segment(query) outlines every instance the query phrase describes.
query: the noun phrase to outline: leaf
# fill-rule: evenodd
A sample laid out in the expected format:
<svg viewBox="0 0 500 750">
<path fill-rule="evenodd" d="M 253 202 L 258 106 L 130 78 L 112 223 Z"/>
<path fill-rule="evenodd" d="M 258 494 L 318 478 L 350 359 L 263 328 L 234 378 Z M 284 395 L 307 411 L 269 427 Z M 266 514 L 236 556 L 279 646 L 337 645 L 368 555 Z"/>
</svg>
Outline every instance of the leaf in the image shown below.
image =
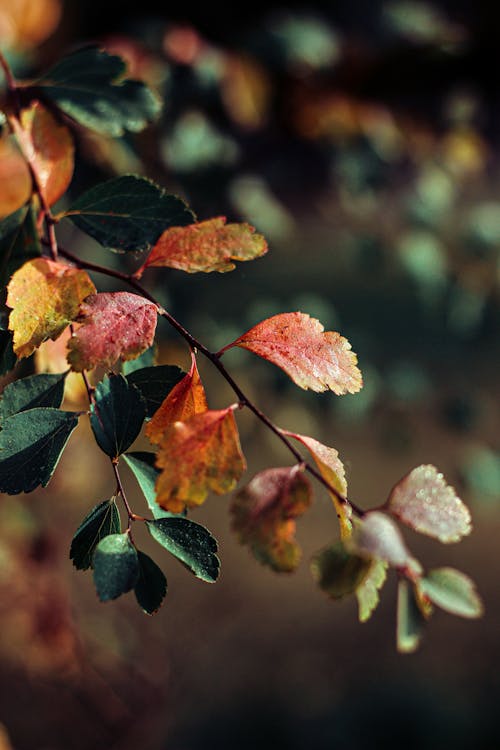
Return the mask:
<svg viewBox="0 0 500 750">
<path fill-rule="evenodd" d="M 44 340 L 50 339 L 55 340 L 71 322 L 76 319 L 81 303 L 85 297 L 95 292 L 94 285 L 86 272 L 45 258 L 39 258 L 26 262 L 13 276 L 8 287 L 7 306 L 12 309 L 9 320 L 9 328 L 14 334 L 14 352 L 21 358 L 29 356 Z"/>
<path fill-rule="evenodd" d="M 465 574 L 452 568 L 445 567 L 432 570 L 424 577 L 420 579 L 418 586 L 420 593 L 427 597 L 435 604 L 447 612 L 466 618 L 476 618 L 483 615 L 483 604 L 477 592 L 474 582 Z"/>
<path fill-rule="evenodd" d="M 313 558 L 311 562 L 311 571 L 314 579 L 321 589 L 333 599 L 340 599 L 355 592 L 365 579 L 371 566 L 370 561 L 349 552 L 341 541 L 319 551 Z"/>
<path fill-rule="evenodd" d="M 349 541 L 349 545 L 353 551 L 365 557 L 383 560 L 393 567 L 400 568 L 414 567 L 418 565 L 409 552 L 398 528 L 389 516 L 379 511 L 373 511 L 366 514 L 355 524 L 353 534 Z"/>
<path fill-rule="evenodd" d="M 425 625 L 425 620 L 418 606 L 413 590 L 405 579 L 401 579 L 398 584 L 397 623 L 397 648 L 400 653 L 411 653 L 417 650 L 422 636 L 423 629 Z"/>
<path fill-rule="evenodd" d="M 120 518 L 114 497 L 97 504 L 86 516 L 75 533 L 71 543 L 70 552 L 70 558 L 77 569 L 86 570 L 92 566 L 94 553 L 97 546 L 104 537 L 113 534 L 120 534 Z"/>
<path fill-rule="evenodd" d="M 17 362 L 17 360 L 12 347 L 13 342 L 11 333 L 0 329 L 0 376 L 6 374 L 14 368 Z"/>
<path fill-rule="evenodd" d="M 90 189 L 78 198 L 63 215 L 69 217 L 77 227 L 106 247 L 122 251 L 131 251 L 135 252 L 149 249 L 157 240 L 161 233 L 171 226 L 190 224 L 194 219 L 194 215 L 180 198 L 169 194 L 153 182 L 145 178 L 133 175 L 123 175 L 99 184 Z"/>
<path fill-rule="evenodd" d="M 283 369 L 299 387 L 319 392 L 331 390 L 338 395 L 358 392 L 362 386 L 362 377 L 357 365 L 357 357 L 351 350 L 351 344 L 337 332 L 324 332 L 324 328 L 319 321 L 301 312 L 277 314 L 263 321 L 255 326 L 238 339 L 225 347 L 220 353 L 234 346 L 238 346 L 249 350 Z"/>
<path fill-rule="evenodd" d="M 217 549 L 217 542 L 210 532 L 201 525 L 187 519 L 178 517 L 171 517 L 146 522 L 148 530 L 153 538 L 162 546 L 178 559 L 200 579 L 207 582 L 215 582 L 219 576 L 220 562 L 216 555 Z"/>
<path fill-rule="evenodd" d="M 359 618 L 360 622 L 366 622 L 371 616 L 379 602 L 379 591 L 385 582 L 387 573 L 387 563 L 382 560 L 372 560 L 368 573 L 356 591 L 356 595 L 358 602 Z"/>
<path fill-rule="evenodd" d="M 301 556 L 301 550 L 295 540 L 296 518 L 304 514 L 312 502 L 312 491 L 310 483 L 299 466 L 267 469 L 255 475 L 251 481 L 236 494 L 231 505 L 232 527 L 237 534 L 241 543 L 249 546 L 255 558 L 261 563 L 269 566 L 277 572 L 292 572 L 298 566 Z"/>
<path fill-rule="evenodd" d="M 46 487 L 54 472 L 60 457 L 71 434 L 78 422 L 78 414 L 62 411 L 52 408 L 34 408 L 9 417 L 3 422 L 0 434 L 0 492 L 15 494 L 22 492 L 30 492 L 38 486 Z"/>
<path fill-rule="evenodd" d="M 34 101 L 29 108 L 22 109 L 20 119 L 10 118 L 10 123 L 25 155 L 29 160 L 37 176 L 38 184 L 46 202 L 49 206 L 55 203 L 66 191 L 71 181 L 74 168 L 74 146 L 72 134 L 66 125 L 58 121 L 51 112 L 38 101 Z"/>
<path fill-rule="evenodd" d="M 446 484 L 442 474 L 433 465 L 421 465 L 413 470 L 394 487 L 385 506 L 386 510 L 398 519 L 416 531 L 438 539 L 444 543 L 456 542 L 471 532 L 471 517 L 468 509 L 451 486 Z"/>
<path fill-rule="evenodd" d="M 200 414 L 196 414 L 184 422 L 175 422 L 165 435 L 157 456 L 157 467 L 163 470 L 157 481 L 157 502 L 165 509 L 175 513 L 181 512 L 185 507 L 194 507 L 203 503 L 210 491 L 220 495 L 232 490 L 247 466 L 241 450 L 233 406 L 222 410 L 208 410 Z"/>
<path fill-rule="evenodd" d="M 0 402 L 0 423 L 14 414 L 38 407 L 51 407 L 58 408 L 62 403 L 64 392 L 65 373 L 56 375 L 44 374 L 34 375 L 12 382 L 4 390 Z"/>
<path fill-rule="evenodd" d="M 41 248 L 36 227 L 36 216 L 34 206 L 23 206 L 23 207 L 0 222 L 0 287 L 6 286 L 11 275 L 28 260 L 41 255 Z"/>
<path fill-rule="evenodd" d="M 145 404 L 139 391 L 120 374 L 110 374 L 101 381 L 95 388 L 94 397 L 91 407 L 90 420 L 96 441 L 103 452 L 112 458 L 116 458 L 128 449 L 137 437 L 141 429 L 145 416 Z"/>
<path fill-rule="evenodd" d="M 81 304 L 78 320 L 81 324 L 70 340 L 68 346 L 68 361 L 74 371 L 78 372 L 98 366 L 109 368 L 119 359 L 133 359 L 150 347 L 154 339 L 157 321 L 157 306 L 140 296 L 128 292 L 94 293 Z"/>
<path fill-rule="evenodd" d="M 126 131 L 137 132 L 145 128 L 148 123 L 154 119 L 161 109 L 161 103 L 154 93 L 142 82 L 125 78 L 126 64 L 119 56 L 111 55 L 97 47 L 91 46 L 76 51 L 60 60 L 35 83 L 40 91 L 54 101 L 61 110 L 84 126 L 103 134 L 118 137 L 123 135 Z"/>
<path fill-rule="evenodd" d="M 128 532 L 123 534 L 112 534 L 103 538 L 96 547 L 93 560 L 94 570 L 93 576 L 98 596 L 101 601 L 106 601 L 114 599 L 134 588 L 139 578 L 139 562 L 137 552 L 130 540 Z"/>
<path fill-rule="evenodd" d="M 136 370 L 143 369 L 155 366 L 156 362 L 155 360 L 156 354 L 156 347 L 153 345 L 136 358 L 137 359 L 124 361 L 122 367 L 122 373 L 127 377 Z"/>
<path fill-rule="evenodd" d="M 310 453 L 319 471 L 324 479 L 345 498 L 347 492 L 347 485 L 344 467 L 335 449 L 324 445 L 318 441 L 310 437 L 283 430 L 281 432 L 288 437 L 292 437 L 304 445 Z M 341 534 L 341 538 L 343 539 L 350 535 L 352 530 L 352 524 L 350 518 L 353 512 L 349 504 L 340 502 L 334 492 L 329 492 L 335 507 L 339 521 Z"/>
<path fill-rule="evenodd" d="M 156 501 L 156 491 L 155 486 L 160 472 L 155 467 L 155 454 L 146 452 L 133 452 L 123 454 L 123 458 L 133 473 L 146 499 L 149 508 L 155 518 L 170 517 L 172 514 L 160 507 Z"/>
<path fill-rule="evenodd" d="M 235 266 L 234 261 L 248 261 L 264 255 L 268 248 L 263 235 L 254 234 L 254 228 L 246 223 L 231 223 L 226 225 L 226 217 L 220 217 L 183 227 L 173 227 L 163 232 L 143 265 L 137 274 L 138 278 L 147 267 L 169 267 L 192 273 L 217 271 L 222 273 L 233 270 Z"/>
<path fill-rule="evenodd" d="M 199 375 L 194 354 L 192 354 L 192 362 L 190 371 L 175 385 L 152 418 L 146 428 L 146 435 L 153 444 L 160 444 L 164 436 L 174 423 L 178 421 L 185 421 L 194 415 L 207 411 L 208 407 L 204 388 Z"/>
<path fill-rule="evenodd" d="M 167 591 L 167 581 L 162 571 L 150 557 L 138 550 L 139 573 L 139 577 L 134 589 L 135 595 L 138 603 L 142 610 L 148 614 L 152 615 L 160 608 Z"/>
<path fill-rule="evenodd" d="M 13 136 L 4 131 L 0 136 L 0 183 L 2 187 L 0 194 L 0 218 L 7 217 L 18 210 L 29 200 L 32 193 L 33 187 L 28 165 L 23 157 Z"/>
<path fill-rule="evenodd" d="M 147 367 L 133 371 L 126 376 L 128 382 L 134 385 L 141 392 L 146 404 L 146 415 L 149 419 L 155 414 L 165 399 L 175 386 L 181 381 L 185 374 L 179 367 L 170 365 L 155 365 L 157 366 Z"/>
</svg>

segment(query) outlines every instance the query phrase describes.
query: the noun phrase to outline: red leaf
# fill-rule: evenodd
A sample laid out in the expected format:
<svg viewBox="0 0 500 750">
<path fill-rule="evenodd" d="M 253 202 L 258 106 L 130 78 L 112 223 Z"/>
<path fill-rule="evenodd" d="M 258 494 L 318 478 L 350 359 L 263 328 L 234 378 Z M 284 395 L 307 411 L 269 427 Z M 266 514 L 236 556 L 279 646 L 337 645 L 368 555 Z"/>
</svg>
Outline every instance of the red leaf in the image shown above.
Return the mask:
<svg viewBox="0 0 500 750">
<path fill-rule="evenodd" d="M 237 493 L 232 503 L 233 529 L 237 532 L 241 543 L 249 545 L 256 559 L 279 572 L 291 572 L 297 567 L 301 556 L 301 551 L 294 538 L 296 525 L 294 520 L 307 510 L 312 501 L 312 489 L 300 466 L 268 469 L 257 474 L 249 483 Z"/>
<path fill-rule="evenodd" d="M 109 367 L 120 358 L 124 360 L 134 359 L 152 345 L 157 321 L 157 310 L 156 305 L 135 294 L 124 292 L 102 293 L 90 295 L 81 306 L 79 320 L 82 324 L 68 343 L 68 361 L 74 371 L 81 371 L 98 366 Z"/>
<path fill-rule="evenodd" d="M 324 332 L 324 328 L 319 321 L 302 312 L 295 312 L 276 315 L 259 323 L 234 342 L 225 347 L 220 353 L 234 346 L 245 348 L 282 368 L 296 384 L 305 389 L 310 389 L 319 392 L 329 389 L 338 395 L 358 392 L 362 386 L 362 377 L 357 365 L 357 357 L 351 350 L 351 344 L 337 332 Z"/>
</svg>

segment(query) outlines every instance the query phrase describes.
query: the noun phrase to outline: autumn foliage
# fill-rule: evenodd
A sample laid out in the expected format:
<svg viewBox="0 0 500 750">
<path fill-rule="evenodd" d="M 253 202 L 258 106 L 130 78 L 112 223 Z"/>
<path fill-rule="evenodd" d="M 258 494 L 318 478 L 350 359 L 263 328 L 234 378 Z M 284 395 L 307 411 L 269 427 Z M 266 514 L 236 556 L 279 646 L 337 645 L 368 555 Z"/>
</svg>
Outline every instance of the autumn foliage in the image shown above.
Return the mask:
<svg viewBox="0 0 500 750">
<path fill-rule="evenodd" d="M 98 597 L 105 602 L 133 590 L 140 607 L 150 615 L 160 608 L 167 591 L 166 577 L 155 561 L 137 548 L 132 532 L 133 524 L 144 522 L 152 538 L 199 578 L 214 583 L 220 568 L 215 538 L 188 515 L 211 496 L 233 492 L 230 509 L 234 533 L 259 562 L 279 572 L 292 572 L 300 563 L 301 551 L 295 538 L 296 524 L 312 504 L 315 486 L 326 490 L 333 506 L 331 538 L 338 519 L 339 536 L 313 557 L 311 568 L 315 582 L 333 601 L 353 594 L 358 600 L 360 621 L 368 620 L 390 567 L 399 577 L 397 615 L 398 649 L 414 651 L 435 605 L 463 617 L 479 617 L 483 607 L 471 579 L 450 567 L 426 571 L 407 546 L 397 522 L 445 543 L 456 542 L 471 531 L 470 512 L 434 466 L 419 466 L 397 483 L 384 505 L 366 512 L 349 499 L 345 469 L 337 450 L 311 437 L 280 428 L 243 392 L 222 361 L 225 352 L 237 346 L 279 368 L 300 388 L 339 396 L 358 393 L 364 382 L 349 340 L 302 311 L 283 312 L 260 322 L 215 353 L 194 337 L 142 284 L 150 269 L 174 268 L 189 273 L 228 273 L 239 263 L 261 258 L 269 250 L 265 239 L 250 224 L 227 222 L 223 216 L 199 222 L 185 202 L 143 176 L 125 175 L 96 184 L 75 198 L 68 196 L 81 129 L 89 129 L 112 137 L 141 130 L 157 116 L 161 103 L 143 82 L 127 78 L 123 60 L 100 49 L 88 47 L 68 55 L 34 81 L 16 82 L 2 60 L 8 90 L 3 106 L 6 125 L 0 139 L 0 276 L 4 288 L 0 355 L 2 374 L 11 373 L 0 403 L 0 492 L 29 492 L 48 483 L 79 420 L 89 419 L 97 448 L 107 455 L 116 483 L 116 494 L 91 508 L 72 538 L 70 556 L 77 570 L 92 569 Z M 244 477 L 247 467 L 238 432 L 238 413 L 248 408 L 288 449 L 291 465 L 267 468 L 250 478 Z M 159 316 L 174 328 L 192 353 L 190 370 L 155 363 L 154 342 Z M 211 408 L 196 365 L 199 357 L 207 358 L 234 391 L 234 401 L 219 409 Z M 57 226 L 69 223 L 102 246 L 103 266 L 76 256 L 59 243 Z M 47 343 L 67 341 L 64 359 L 36 357 L 41 371 L 19 378 L 18 362 L 44 350 Z M 126 464 L 144 493 L 148 516 L 131 509 L 120 469 Z M 86 412 L 61 410 L 65 391 L 77 373 L 89 403 Z M 110 250 L 127 254 L 136 269 L 119 271 L 105 260 Z M 125 288 L 117 292 L 98 291 L 93 280 L 106 275 Z M 133 444 L 141 434 L 150 440 L 151 451 L 133 451 Z M 51 208 L 64 195 L 61 211 Z"/>
</svg>

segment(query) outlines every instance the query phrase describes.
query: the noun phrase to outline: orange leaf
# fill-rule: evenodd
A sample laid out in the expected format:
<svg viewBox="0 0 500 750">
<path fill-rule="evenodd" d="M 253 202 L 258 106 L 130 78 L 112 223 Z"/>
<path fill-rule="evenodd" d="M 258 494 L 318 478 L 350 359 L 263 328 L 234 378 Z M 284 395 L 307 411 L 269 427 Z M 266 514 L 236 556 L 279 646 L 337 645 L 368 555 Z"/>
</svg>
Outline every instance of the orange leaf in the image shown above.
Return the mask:
<svg viewBox="0 0 500 750">
<path fill-rule="evenodd" d="M 20 124 L 15 118 L 10 118 L 10 123 L 25 155 L 36 173 L 40 187 L 46 201 L 49 206 L 56 202 L 65 192 L 71 181 L 74 167 L 74 145 L 72 135 L 67 126 L 57 121 L 52 113 L 36 101 L 28 108 L 21 111 Z"/>
<path fill-rule="evenodd" d="M 180 382 L 175 385 L 153 416 L 146 429 L 146 434 L 152 443 L 160 445 L 167 430 L 177 421 L 185 421 L 193 415 L 207 411 L 208 407 L 205 391 L 198 372 L 194 354 L 192 354 L 192 362 L 191 369 Z"/>
<path fill-rule="evenodd" d="M 119 359 L 128 360 L 136 358 L 153 343 L 157 320 L 157 306 L 136 294 L 126 292 L 97 293 L 87 298 L 81 306 L 78 321 L 83 323 L 71 338 L 68 345 L 69 352 L 67 359 L 73 370 L 78 372 L 100 366 L 108 368 Z"/>
<path fill-rule="evenodd" d="M 137 275 L 139 276 L 147 266 L 178 268 L 189 273 L 218 271 L 225 272 L 233 270 L 236 265 L 231 261 L 249 261 L 261 256 L 267 252 L 267 243 L 262 235 L 254 234 L 254 228 L 246 223 L 236 223 L 226 224 L 226 217 L 220 217 L 182 227 L 173 227 L 164 231 Z"/>
<path fill-rule="evenodd" d="M 26 263 L 14 273 L 8 287 L 7 306 L 12 309 L 9 319 L 9 328 L 14 334 L 14 351 L 19 358 L 28 357 L 43 341 L 50 339 L 56 340 L 70 322 L 76 320 L 82 300 L 95 291 L 95 286 L 86 272 L 61 263 L 42 258 L 37 258 Z"/>
<path fill-rule="evenodd" d="M 157 455 L 156 464 L 162 471 L 157 481 L 157 501 L 161 507 L 172 512 L 180 512 L 186 507 L 192 507 L 203 504 L 210 490 L 220 495 L 232 490 L 246 467 L 246 463 L 241 450 L 237 428 L 234 416 L 234 406 L 221 410 L 210 410 L 194 415 L 185 422 L 175 422 L 164 436 L 163 443 Z"/>
<path fill-rule="evenodd" d="M 337 332 L 324 332 L 324 328 L 319 321 L 302 312 L 295 312 L 276 315 L 259 323 L 234 342 L 225 347 L 220 353 L 234 346 L 245 348 L 282 368 L 298 386 L 320 392 L 329 389 L 338 395 L 358 392 L 362 386 L 362 377 L 357 365 L 357 357 L 351 350 L 351 344 Z"/>
<path fill-rule="evenodd" d="M 32 182 L 28 166 L 12 136 L 5 134 L 0 139 L 0 219 L 14 212 L 26 203 L 30 197 L 32 190 Z"/>
<path fill-rule="evenodd" d="M 344 497 L 347 493 L 347 485 L 343 463 L 340 459 L 337 451 L 333 448 L 329 447 L 310 437 L 282 430 L 283 434 L 297 440 L 305 446 L 309 452 L 323 478 Z M 352 512 L 350 506 L 341 502 L 334 492 L 330 492 L 339 520 L 341 533 L 343 539 L 351 535 L 352 525 L 350 519 Z"/>
<path fill-rule="evenodd" d="M 273 468 L 260 472 L 243 488 L 237 493 L 232 503 L 233 528 L 238 534 L 241 543 L 249 545 L 256 559 L 279 572 L 291 572 L 297 567 L 301 556 L 301 551 L 294 538 L 296 526 L 295 519 L 305 513 L 312 501 L 312 492 L 311 485 L 300 466 Z"/>
</svg>

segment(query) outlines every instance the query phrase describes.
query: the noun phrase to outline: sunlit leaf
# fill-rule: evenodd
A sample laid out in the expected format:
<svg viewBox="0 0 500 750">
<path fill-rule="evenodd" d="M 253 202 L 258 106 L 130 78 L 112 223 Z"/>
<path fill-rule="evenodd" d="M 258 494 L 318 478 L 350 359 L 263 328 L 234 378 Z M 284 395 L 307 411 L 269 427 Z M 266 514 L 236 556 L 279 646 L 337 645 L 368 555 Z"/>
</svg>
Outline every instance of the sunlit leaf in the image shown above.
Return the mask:
<svg viewBox="0 0 500 750">
<path fill-rule="evenodd" d="M 471 520 L 469 510 L 456 494 L 453 488 L 445 482 L 442 474 L 432 465 L 422 465 L 414 469 L 397 484 L 391 492 L 386 505 L 387 511 L 404 523 L 417 531 L 438 539 L 444 543 L 456 542 L 471 532 Z"/>
<path fill-rule="evenodd" d="M 362 377 L 357 365 L 357 357 L 351 350 L 351 344 L 337 332 L 324 332 L 324 328 L 319 321 L 302 312 L 295 312 L 276 315 L 258 324 L 221 351 L 237 346 L 247 349 L 282 368 L 299 387 L 320 392 L 328 389 L 339 395 L 358 392 L 362 386 Z"/>
<path fill-rule="evenodd" d="M 72 432 L 78 424 L 78 414 L 67 412 L 52 408 L 35 408 L 12 415 L 3 422 L 0 432 L 0 492 L 15 494 L 22 492 L 30 492 L 38 486 L 46 487 L 54 472 L 60 457 Z"/>
<path fill-rule="evenodd" d="M 351 553 L 346 548 L 341 541 L 322 550 L 313 557 L 311 564 L 311 571 L 314 579 L 321 589 L 333 599 L 340 599 L 355 592 L 362 583 L 366 577 L 371 565 L 369 560 Z"/>
<path fill-rule="evenodd" d="M 57 339 L 70 322 L 76 319 L 81 303 L 85 297 L 95 292 L 94 285 L 86 272 L 45 258 L 38 258 L 25 263 L 13 276 L 8 287 L 7 305 L 12 309 L 9 320 L 9 328 L 14 334 L 14 350 L 18 357 L 27 357 L 46 339 Z"/>
<path fill-rule="evenodd" d="M 147 527 L 152 537 L 180 561 L 200 579 L 207 582 L 215 582 L 219 576 L 220 562 L 216 554 L 217 550 L 217 542 L 207 529 L 200 525 L 185 518 L 175 517 L 170 517 L 147 522 Z"/>
<path fill-rule="evenodd" d="M 165 434 L 157 455 L 157 467 L 163 470 L 157 481 L 157 502 L 165 509 L 176 513 L 181 511 L 186 507 L 193 507 L 202 504 L 210 491 L 220 495 L 232 490 L 246 468 L 246 463 L 241 450 L 233 406 L 220 410 L 210 410 L 194 415 L 184 422 L 176 421 Z"/>
<path fill-rule="evenodd" d="M 413 589 L 407 580 L 401 579 L 398 585 L 397 624 L 397 631 L 396 636 L 397 644 L 397 648 L 400 653 L 413 653 L 419 646 L 425 624 L 425 620 L 416 601 Z"/>
<path fill-rule="evenodd" d="M 465 574 L 452 568 L 446 567 L 432 570 L 424 577 L 420 579 L 418 586 L 420 592 L 438 606 L 450 613 L 466 618 L 477 618 L 483 614 L 483 605 L 473 581 Z"/>
<path fill-rule="evenodd" d="M 234 261 L 249 261 L 261 256 L 267 252 L 267 243 L 262 235 L 254 234 L 254 228 L 247 224 L 227 224 L 224 216 L 183 227 L 173 227 L 167 230 L 161 235 L 144 264 L 141 271 L 149 267 L 169 267 L 185 271 L 189 273 L 218 271 L 223 273 L 235 269 Z"/>
<path fill-rule="evenodd" d="M 27 377 L 13 382 L 6 386 L 2 394 L 0 402 L 0 423 L 9 417 L 19 412 L 38 407 L 60 407 L 63 398 L 65 374 L 54 375 L 41 374 Z"/>
<path fill-rule="evenodd" d="M 127 381 L 139 389 L 146 403 L 146 416 L 150 418 L 155 414 L 168 395 L 172 390 L 182 379 L 186 373 L 177 366 L 167 365 L 156 365 L 135 370 L 126 375 Z"/>
<path fill-rule="evenodd" d="M 94 581 L 99 599 L 105 601 L 114 599 L 134 588 L 139 579 L 139 562 L 137 552 L 130 540 L 128 532 L 123 534 L 112 534 L 104 537 L 96 547 L 93 559 L 94 574 Z"/>
<path fill-rule="evenodd" d="M 353 550 L 364 557 L 383 560 L 393 567 L 400 568 L 413 567 L 417 565 L 407 548 L 398 528 L 389 516 L 379 511 L 372 511 L 365 515 L 355 523 L 353 533 L 349 543 Z"/>
<path fill-rule="evenodd" d="M 199 375 L 194 354 L 192 354 L 192 362 L 190 370 L 173 388 L 153 416 L 146 429 L 146 434 L 152 443 L 157 444 L 161 443 L 164 435 L 176 421 L 185 421 L 194 415 L 207 411 L 208 407 L 204 388 Z"/>
<path fill-rule="evenodd" d="M 172 514 L 160 507 L 156 501 L 156 483 L 160 472 L 155 466 L 155 461 L 156 457 L 154 453 L 142 452 L 132 452 L 123 454 L 123 458 L 133 473 L 146 499 L 148 506 L 152 513 L 155 519 L 172 516 Z"/>
<path fill-rule="evenodd" d="M 96 185 L 79 197 L 63 215 L 68 216 L 77 226 L 104 246 L 121 251 L 137 251 L 149 249 L 169 226 L 182 226 L 194 222 L 194 215 L 180 198 L 169 194 L 153 182 L 143 177 L 132 175 L 124 175 Z"/>
<path fill-rule="evenodd" d="M 356 595 L 358 602 L 359 618 L 360 622 L 366 622 L 371 616 L 379 602 L 379 591 L 385 582 L 387 574 L 387 563 L 382 560 L 372 560 L 368 573 L 356 591 Z"/>
<path fill-rule="evenodd" d="M 96 387 L 91 407 L 90 419 L 93 432 L 99 446 L 110 458 L 116 458 L 129 448 L 140 432 L 145 416 L 145 403 L 139 391 L 120 374 L 111 374 L 103 379 Z"/>
<path fill-rule="evenodd" d="M 86 516 L 75 533 L 71 543 L 70 552 L 70 558 L 77 569 L 86 570 L 92 566 L 94 553 L 97 546 L 102 539 L 111 534 L 118 534 L 120 530 L 120 518 L 114 498 L 97 504 Z"/>
<path fill-rule="evenodd" d="M 291 572 L 298 566 L 301 556 L 301 550 L 295 540 L 296 518 L 304 514 L 312 502 L 312 489 L 300 466 L 267 469 L 255 475 L 251 481 L 236 494 L 231 504 L 232 526 L 241 543 L 248 545 L 257 560 L 278 572 Z"/>
<path fill-rule="evenodd" d="M 138 603 L 142 610 L 148 614 L 152 615 L 160 608 L 167 591 L 167 582 L 163 573 L 156 563 L 145 553 L 138 551 L 139 573 L 139 577 L 134 588 L 134 592 Z"/>
<path fill-rule="evenodd" d="M 81 324 L 70 340 L 68 346 L 68 360 L 73 370 L 80 371 L 100 366 L 108 368 L 119 359 L 133 359 L 151 346 L 155 333 L 157 321 L 157 306 L 140 296 L 127 292 L 112 292 L 91 295 L 81 304 L 78 320 Z"/>
<path fill-rule="evenodd" d="M 27 163 L 23 157 L 13 136 L 4 131 L 0 136 L 0 183 L 2 187 L 0 193 L 0 218 L 6 217 L 19 209 L 29 200 L 33 189 L 32 180 Z"/>
</svg>

